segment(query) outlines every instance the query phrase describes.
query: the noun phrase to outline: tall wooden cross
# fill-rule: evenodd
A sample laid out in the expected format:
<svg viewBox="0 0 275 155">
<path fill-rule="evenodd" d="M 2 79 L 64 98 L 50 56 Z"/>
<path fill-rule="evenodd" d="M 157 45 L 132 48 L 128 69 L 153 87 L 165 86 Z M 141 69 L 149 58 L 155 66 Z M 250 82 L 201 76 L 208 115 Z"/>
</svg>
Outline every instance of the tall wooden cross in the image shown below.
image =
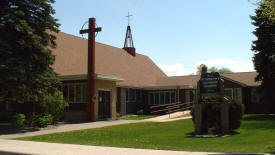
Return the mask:
<svg viewBox="0 0 275 155">
<path fill-rule="evenodd" d="M 89 18 L 89 25 L 88 29 L 82 30 L 80 30 L 80 34 L 88 33 L 88 73 L 88 102 L 87 107 L 88 117 L 88 121 L 95 121 L 95 109 L 94 107 L 96 95 L 95 92 L 95 81 L 94 77 L 95 73 L 95 33 L 101 31 L 101 27 L 96 28 L 96 19 L 94 18 Z"/>
</svg>

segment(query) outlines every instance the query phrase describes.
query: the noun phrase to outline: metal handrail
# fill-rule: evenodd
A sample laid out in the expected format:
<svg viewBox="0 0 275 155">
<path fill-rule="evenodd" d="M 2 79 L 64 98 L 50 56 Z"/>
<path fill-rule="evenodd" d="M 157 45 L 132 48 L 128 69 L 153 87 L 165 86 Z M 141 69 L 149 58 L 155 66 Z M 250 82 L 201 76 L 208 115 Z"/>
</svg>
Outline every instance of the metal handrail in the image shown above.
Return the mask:
<svg viewBox="0 0 275 155">
<path fill-rule="evenodd" d="M 193 103 L 194 102 L 187 102 L 185 103 L 177 102 L 175 103 L 167 104 L 155 106 L 151 106 L 150 109 L 163 108 L 158 110 L 153 111 L 149 112 L 153 114 L 154 113 L 165 112 L 167 114 L 178 111 L 182 110 L 186 110 L 191 108 Z M 191 106 L 187 107 L 186 106 L 186 105 L 190 105 L 191 103 Z"/>
</svg>

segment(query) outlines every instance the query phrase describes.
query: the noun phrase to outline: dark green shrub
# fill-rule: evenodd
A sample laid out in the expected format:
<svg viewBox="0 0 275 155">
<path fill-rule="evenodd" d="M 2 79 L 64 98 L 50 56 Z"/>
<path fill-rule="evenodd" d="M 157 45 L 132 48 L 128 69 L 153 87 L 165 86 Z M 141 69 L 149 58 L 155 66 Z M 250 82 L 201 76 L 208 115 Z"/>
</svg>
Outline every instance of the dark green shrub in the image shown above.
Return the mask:
<svg viewBox="0 0 275 155">
<path fill-rule="evenodd" d="M 216 134 L 221 133 L 221 104 L 204 104 L 206 103 L 202 104 L 202 132 L 206 134 Z M 243 104 L 240 103 L 235 100 L 231 100 L 228 102 L 229 116 L 229 130 L 232 131 L 239 128 L 241 124 L 242 116 L 244 112 L 244 108 Z M 192 119 L 195 124 L 194 108 L 192 108 L 191 111 Z"/>
<path fill-rule="evenodd" d="M 37 115 L 29 117 L 26 121 L 26 125 L 32 127 L 38 126 L 36 125 L 37 123 L 37 121 L 39 117 L 39 115 Z"/>
<path fill-rule="evenodd" d="M 141 109 L 137 111 L 137 115 L 143 115 L 144 113 L 145 112 Z"/>
<path fill-rule="evenodd" d="M 24 114 L 18 113 L 12 116 L 12 121 L 14 125 L 19 126 L 24 126 L 25 124 L 25 122 L 26 118 Z"/>
<path fill-rule="evenodd" d="M 221 108 L 221 104 L 202 104 L 202 131 L 203 133 L 216 134 L 221 132 L 221 114 L 220 110 Z"/>
<path fill-rule="evenodd" d="M 229 130 L 234 130 L 240 128 L 241 124 L 242 117 L 244 113 L 244 105 L 239 102 L 238 102 L 235 100 L 231 100 L 229 103 Z"/>
<path fill-rule="evenodd" d="M 48 94 L 50 95 L 45 96 L 45 98 L 41 104 L 41 106 L 45 114 L 51 114 L 53 117 L 53 122 L 55 123 L 57 122 L 64 116 L 65 108 L 69 106 L 69 104 L 63 99 L 63 95 L 62 92 L 58 91 L 53 94 L 55 95 Z"/>
<path fill-rule="evenodd" d="M 51 114 L 48 114 L 44 115 L 39 115 L 31 116 L 26 122 L 28 123 L 25 123 L 29 126 L 34 127 L 45 127 L 49 125 L 54 123 L 53 120 L 53 116 Z"/>
<path fill-rule="evenodd" d="M 53 116 L 50 114 L 46 114 L 46 115 L 38 117 L 37 118 L 35 121 L 35 126 L 41 127 L 45 127 L 51 124 L 53 124 Z"/>
</svg>

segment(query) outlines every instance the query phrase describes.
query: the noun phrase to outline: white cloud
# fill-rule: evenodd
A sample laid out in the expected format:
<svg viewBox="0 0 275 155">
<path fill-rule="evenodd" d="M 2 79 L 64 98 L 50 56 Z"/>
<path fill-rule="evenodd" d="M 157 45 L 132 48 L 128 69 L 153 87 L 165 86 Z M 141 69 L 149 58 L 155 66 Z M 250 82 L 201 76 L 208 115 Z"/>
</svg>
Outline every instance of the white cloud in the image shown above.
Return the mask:
<svg viewBox="0 0 275 155">
<path fill-rule="evenodd" d="M 223 68 L 223 67 L 228 68 L 232 71 L 235 72 L 242 72 L 255 71 L 254 68 L 253 62 L 251 61 L 252 62 L 239 61 L 233 60 L 229 58 L 216 58 L 214 59 L 207 60 L 205 61 L 201 61 L 195 64 L 194 68 L 195 68 L 201 64 L 204 64 L 209 67 L 208 68 L 212 67 Z"/>
<path fill-rule="evenodd" d="M 184 69 L 183 65 L 181 64 L 173 64 L 169 65 L 165 64 L 156 64 L 169 76 L 176 76 L 187 75 L 193 73 L 193 71 L 188 70 Z"/>
<path fill-rule="evenodd" d="M 204 64 L 208 66 L 208 68 L 215 67 L 216 67 L 219 69 L 224 67 L 229 69 L 234 72 L 244 72 L 255 71 L 254 68 L 253 62 L 239 61 L 233 60 L 229 58 L 214 58 L 216 59 L 212 59 L 204 61 L 200 61 L 194 64 L 193 67 L 194 68 L 189 68 L 185 69 L 183 65 L 179 63 L 175 64 L 156 64 L 169 76 L 180 76 L 184 75 L 195 74 L 197 70 L 197 66 L 201 65 L 199 64 Z"/>
</svg>

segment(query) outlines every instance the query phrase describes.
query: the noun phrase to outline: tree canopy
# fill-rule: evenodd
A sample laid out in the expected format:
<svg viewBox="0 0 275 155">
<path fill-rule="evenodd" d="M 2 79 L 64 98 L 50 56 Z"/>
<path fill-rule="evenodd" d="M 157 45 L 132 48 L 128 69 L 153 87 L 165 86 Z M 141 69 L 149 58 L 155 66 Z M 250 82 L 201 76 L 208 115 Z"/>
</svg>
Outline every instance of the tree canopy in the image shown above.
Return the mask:
<svg viewBox="0 0 275 155">
<path fill-rule="evenodd" d="M 41 100 L 43 100 L 45 95 L 52 94 L 58 89 L 60 82 L 50 65 L 53 65 L 55 58 L 51 51 L 56 45 L 55 41 L 56 37 L 48 32 L 58 32 L 59 25 L 56 19 L 52 16 L 55 12 L 51 5 L 55 0 L 1 0 L 0 5 L 0 54 L 1 52 L 0 61 L 0 103 L 8 103 L 16 105 L 15 107 L 24 107 L 22 110 L 34 109 Z"/>
<path fill-rule="evenodd" d="M 218 69 L 217 67 L 212 67 L 208 69 L 208 72 L 219 72 L 220 74 L 227 73 L 232 73 L 232 71 L 228 68 L 222 68 Z M 209 68 L 204 64 L 202 64 L 197 67 L 197 71 L 196 74 L 201 74 L 202 68 L 204 67 Z"/>
<path fill-rule="evenodd" d="M 269 109 L 275 112 L 275 55 L 275 0 L 262 0 L 258 2 L 258 8 L 256 8 L 254 16 L 251 16 L 252 24 L 256 27 L 253 33 L 257 38 L 252 43 L 252 50 L 254 51 L 254 55 L 253 60 L 255 70 L 259 73 L 255 80 L 257 81 L 261 81 L 261 84 L 259 88 L 259 92 L 261 93 L 263 101 L 270 107 L 266 109 Z"/>
</svg>

